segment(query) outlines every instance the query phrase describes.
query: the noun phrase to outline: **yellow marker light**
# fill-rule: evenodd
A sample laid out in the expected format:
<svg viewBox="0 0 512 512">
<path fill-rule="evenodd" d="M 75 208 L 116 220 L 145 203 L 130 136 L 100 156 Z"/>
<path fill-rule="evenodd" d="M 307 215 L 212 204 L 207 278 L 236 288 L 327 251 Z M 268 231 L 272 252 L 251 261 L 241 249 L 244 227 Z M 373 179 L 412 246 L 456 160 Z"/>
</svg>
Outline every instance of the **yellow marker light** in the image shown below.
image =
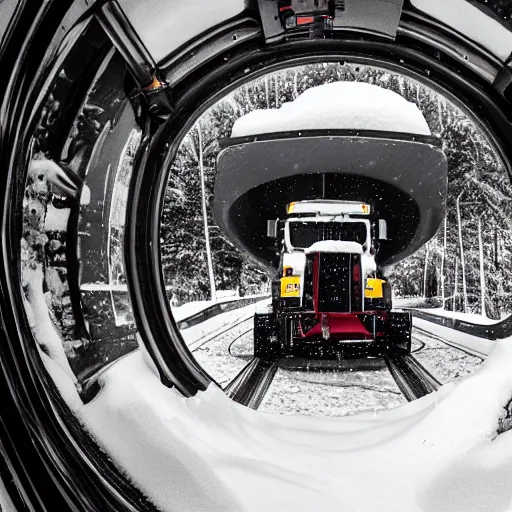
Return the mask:
<svg viewBox="0 0 512 512">
<path fill-rule="evenodd" d="M 385 283 L 385 280 L 377 278 L 368 278 L 367 280 L 364 294 L 365 298 L 369 298 L 374 299 L 383 298 L 383 283 Z"/>
<path fill-rule="evenodd" d="M 287 212 L 288 214 L 293 213 L 296 202 L 292 202 L 287 205 Z"/>
<path fill-rule="evenodd" d="M 300 276 L 287 276 L 281 278 L 281 286 L 280 295 L 282 298 L 291 297 L 300 297 Z"/>
</svg>

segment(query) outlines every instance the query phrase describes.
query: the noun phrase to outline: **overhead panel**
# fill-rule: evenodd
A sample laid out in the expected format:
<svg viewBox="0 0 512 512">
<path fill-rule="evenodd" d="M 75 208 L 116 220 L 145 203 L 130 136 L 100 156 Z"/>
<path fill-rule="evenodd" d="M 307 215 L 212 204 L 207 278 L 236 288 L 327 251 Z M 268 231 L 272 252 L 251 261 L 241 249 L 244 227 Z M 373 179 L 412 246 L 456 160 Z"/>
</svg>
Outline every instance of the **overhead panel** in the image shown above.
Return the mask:
<svg viewBox="0 0 512 512">
<path fill-rule="evenodd" d="M 218 1 L 206 0 L 154 0 L 150 2 L 137 0 L 119 0 L 119 3 L 144 44 L 156 62 L 160 61 L 184 44 L 191 41 L 200 34 L 240 14 L 245 8 L 244 0 L 222 0 Z"/>
<path fill-rule="evenodd" d="M 453 29 L 484 48 L 504 62 L 512 54 L 512 32 L 495 19 L 487 15 L 476 7 L 464 0 L 410 0 L 411 5 L 431 17 Z"/>
<path fill-rule="evenodd" d="M 346 0 L 344 3 L 344 10 L 342 15 L 334 21 L 334 28 L 354 30 L 372 33 L 384 37 L 395 38 L 402 10 L 403 0 Z"/>
</svg>

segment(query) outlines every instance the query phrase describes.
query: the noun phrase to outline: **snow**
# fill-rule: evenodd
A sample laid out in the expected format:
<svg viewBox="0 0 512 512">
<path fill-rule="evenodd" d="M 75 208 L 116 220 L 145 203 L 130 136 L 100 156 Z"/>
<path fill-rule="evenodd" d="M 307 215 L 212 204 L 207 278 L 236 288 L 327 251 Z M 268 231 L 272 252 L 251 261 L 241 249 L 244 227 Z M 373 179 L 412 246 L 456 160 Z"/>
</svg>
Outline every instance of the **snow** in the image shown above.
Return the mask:
<svg viewBox="0 0 512 512">
<path fill-rule="evenodd" d="M 512 431 L 496 437 L 496 430 L 505 405 L 512 396 L 512 343 L 500 341 L 495 351 L 475 374 L 455 385 L 446 385 L 437 392 L 393 410 L 334 419 L 297 416 L 276 416 L 250 410 L 231 401 L 214 385 L 190 399 L 184 399 L 173 389 L 165 388 L 146 364 L 140 351 L 125 357 L 103 375 L 101 394 L 93 401 L 75 412 L 114 460 L 162 510 L 213 511 L 231 511 L 292 510 L 296 512 L 348 510 L 414 512 L 439 512 L 460 510 L 466 512 L 505 512 L 512 504 L 512 489 L 509 484 L 512 470 Z"/>
<path fill-rule="evenodd" d="M 47 205 L 46 212 L 44 229 L 47 231 L 67 231 L 67 225 L 70 212 L 69 208 L 56 209 L 51 203 Z"/>
<path fill-rule="evenodd" d="M 283 253 L 283 267 L 287 266 L 292 267 L 294 274 L 298 275 L 302 275 L 304 271 L 306 259 L 304 252 L 300 251 L 294 252 L 287 252 Z"/>
<path fill-rule="evenodd" d="M 4 483 L 0 477 L 0 510 L 3 512 L 17 512 L 15 507 L 8 493 Z"/>
<path fill-rule="evenodd" d="M 241 300 L 253 298 L 258 296 L 247 296 L 241 297 L 237 296 L 235 291 L 229 290 L 227 291 L 217 291 L 217 300 L 203 301 L 194 301 L 183 304 L 180 306 L 173 306 L 171 302 L 172 313 L 175 320 L 180 321 L 201 311 L 215 304 L 221 304 L 227 302 L 231 302 L 235 300 Z"/>
<path fill-rule="evenodd" d="M 375 256 L 371 254 L 368 252 L 362 254 L 362 264 L 365 275 L 366 274 L 370 272 L 378 270 L 377 269 L 377 265 L 375 260 Z"/>
<path fill-rule="evenodd" d="M 186 303 L 180 306 L 172 306 L 171 308 L 173 316 L 176 322 L 200 312 L 201 311 L 216 303 L 216 301 L 209 300 L 211 301 L 194 301 Z"/>
<path fill-rule="evenodd" d="M 333 418 L 293 415 L 281 416 L 251 410 L 231 401 L 215 385 L 187 400 L 175 390 L 163 386 L 144 349 L 129 354 L 110 367 L 100 378 L 100 394 L 88 404 L 82 404 L 71 375 L 58 362 L 59 353 L 41 354 L 42 360 L 71 409 L 112 459 L 162 510 L 249 512 L 265 510 L 292 510 L 296 512 L 353 510 L 411 512 L 504 512 L 512 510 L 512 431 L 496 436 L 512 396 L 512 338 L 494 342 L 494 350 L 474 373 L 457 383 L 450 383 L 422 399 L 388 410 L 374 411 L 347 417 Z M 47 322 L 40 270 L 27 277 L 30 320 L 40 342 L 57 334 Z M 342 392 L 352 385 L 377 386 L 400 401 L 384 374 L 374 373 L 379 381 L 369 381 L 365 375 L 349 374 L 339 387 Z M 302 377 L 325 386 L 329 377 L 311 373 Z M 302 383 L 287 381 L 288 392 L 300 397 Z M 319 394 L 304 394 L 312 407 L 319 399 Z M 231 323 L 240 311 L 227 313 Z M 283 394 L 268 397 L 268 401 L 283 399 Z M 431 330 L 441 327 L 426 323 Z"/>
<path fill-rule="evenodd" d="M 80 203 L 82 206 L 86 206 L 90 204 L 91 198 L 91 193 L 90 189 L 88 185 L 84 184 L 81 191 L 80 199 Z"/>
<path fill-rule="evenodd" d="M 56 363 L 74 384 L 78 381 L 77 380 L 70 366 L 64 350 L 62 341 L 54 326 L 50 317 L 45 295 L 43 292 L 43 270 L 40 264 L 35 268 L 25 267 L 23 278 L 27 285 L 27 297 L 24 301 L 25 309 L 30 326 L 41 350 L 51 358 L 51 360 Z"/>
<path fill-rule="evenodd" d="M 233 324 L 243 318 L 252 318 L 255 312 L 263 307 L 267 307 L 270 299 L 266 299 L 250 304 L 244 307 L 222 313 L 215 316 L 203 322 L 181 330 L 181 334 L 183 338 L 188 345 L 202 340 L 203 338 L 215 335 L 217 331 L 221 330 L 227 326 Z"/>
<path fill-rule="evenodd" d="M 234 298 L 238 297 L 237 292 L 236 290 L 218 290 L 217 289 L 216 294 L 217 299 L 228 298 Z"/>
<path fill-rule="evenodd" d="M 381 359 L 378 366 L 374 368 L 360 361 L 356 371 L 347 370 L 291 371 L 287 370 L 285 365 L 278 370 L 271 386 L 258 410 L 262 412 L 287 415 L 295 415 L 300 414 L 312 416 L 339 417 L 358 414 L 364 411 L 377 411 L 394 408 L 406 402 L 386 367 L 385 363 Z"/>
<path fill-rule="evenodd" d="M 310 200 L 293 202 L 288 211 L 289 214 L 295 215 L 299 213 L 316 213 L 320 215 L 337 215 L 337 216 L 345 214 L 354 215 L 369 215 L 370 211 L 370 206 L 364 203 L 353 201 L 318 200 L 318 201 Z"/>
<path fill-rule="evenodd" d="M 114 284 L 98 282 L 94 283 L 84 283 L 86 282 L 80 284 L 80 289 L 84 291 L 101 291 L 105 292 L 109 291 L 122 292 L 128 292 L 127 284 Z"/>
<path fill-rule="evenodd" d="M 434 334 L 420 330 L 416 327 L 412 331 L 413 350 L 413 354 L 416 360 L 428 370 L 441 383 L 457 382 L 474 373 L 478 367 L 482 364 L 483 356 L 471 355 L 452 346 L 443 341 Z"/>
<path fill-rule="evenodd" d="M 317 242 L 310 246 L 305 252 L 307 254 L 315 252 L 347 253 L 358 254 L 363 254 L 363 249 L 360 243 L 349 241 L 344 241 L 326 240 Z"/>
<path fill-rule="evenodd" d="M 504 61 L 508 58 L 512 51 L 512 32 L 508 30 L 497 21 L 488 16 L 465 0 L 451 0 L 448 2 L 444 0 L 410 0 L 413 6 L 466 36 L 484 47 L 492 53 Z"/>
<path fill-rule="evenodd" d="M 335 82 L 311 88 L 307 90 L 291 102 L 285 103 L 278 109 L 255 110 L 240 118 L 234 124 L 231 137 L 239 137 L 270 133 L 318 129 L 337 129 L 376 130 L 427 135 L 432 135 L 420 110 L 395 92 L 371 84 L 359 82 Z"/>
</svg>

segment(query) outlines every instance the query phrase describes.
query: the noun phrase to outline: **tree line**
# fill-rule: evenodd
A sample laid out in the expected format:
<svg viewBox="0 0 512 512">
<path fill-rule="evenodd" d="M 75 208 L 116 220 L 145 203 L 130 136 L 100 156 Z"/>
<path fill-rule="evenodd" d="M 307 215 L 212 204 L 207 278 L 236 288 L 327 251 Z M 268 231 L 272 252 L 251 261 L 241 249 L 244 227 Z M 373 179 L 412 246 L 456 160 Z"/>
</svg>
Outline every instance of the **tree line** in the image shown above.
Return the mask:
<svg viewBox="0 0 512 512">
<path fill-rule="evenodd" d="M 407 77 L 377 68 L 338 62 L 325 62 L 281 70 L 245 84 L 221 100 L 204 114 L 185 137 L 171 166 L 162 217 L 161 232 L 162 262 L 165 279 L 177 303 L 210 298 L 216 290 L 237 290 L 241 293 L 258 293 L 268 288 L 268 276 L 265 271 L 229 243 L 216 225 L 211 211 L 216 169 L 216 159 L 220 150 L 219 141 L 230 136 L 233 124 L 240 117 L 256 109 L 279 108 L 283 103 L 292 101 L 309 88 L 336 81 L 357 81 L 370 83 L 392 90 L 418 106 L 425 118 L 433 135 L 440 138 L 448 161 L 448 189 L 446 217 L 435 237 L 415 254 L 386 270 L 398 295 L 439 297 L 445 308 L 460 311 L 483 313 L 496 319 L 511 308 L 512 286 L 504 277 L 504 271 L 511 262 L 510 243 L 511 236 L 512 190 L 506 170 L 480 128 L 457 106 L 431 89 Z"/>
</svg>

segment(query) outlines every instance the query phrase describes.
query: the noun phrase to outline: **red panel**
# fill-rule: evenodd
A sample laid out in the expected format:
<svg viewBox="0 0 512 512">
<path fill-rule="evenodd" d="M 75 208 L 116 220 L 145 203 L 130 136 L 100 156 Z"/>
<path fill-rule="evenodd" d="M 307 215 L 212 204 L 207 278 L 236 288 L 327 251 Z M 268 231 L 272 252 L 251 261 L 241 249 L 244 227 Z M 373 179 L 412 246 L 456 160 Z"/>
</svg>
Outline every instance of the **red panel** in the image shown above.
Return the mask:
<svg viewBox="0 0 512 512">
<path fill-rule="evenodd" d="M 373 339 L 372 335 L 365 327 L 357 315 L 351 314 L 327 314 L 327 322 L 329 326 L 331 339 Z M 313 337 L 322 336 L 321 322 L 320 322 L 303 335 L 305 337 Z"/>
<path fill-rule="evenodd" d="M 309 24 L 314 22 L 314 17 L 297 17 L 297 25 L 300 25 Z"/>
</svg>

